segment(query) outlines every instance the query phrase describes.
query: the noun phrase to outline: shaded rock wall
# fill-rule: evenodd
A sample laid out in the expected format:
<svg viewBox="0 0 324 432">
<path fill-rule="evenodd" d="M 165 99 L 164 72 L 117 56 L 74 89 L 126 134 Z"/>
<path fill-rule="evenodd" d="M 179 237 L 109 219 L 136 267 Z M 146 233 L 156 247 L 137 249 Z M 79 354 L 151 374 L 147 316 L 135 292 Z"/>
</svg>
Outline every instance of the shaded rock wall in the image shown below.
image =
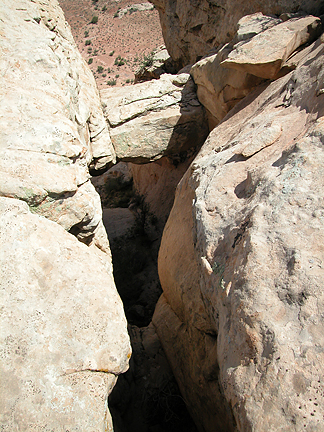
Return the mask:
<svg viewBox="0 0 324 432">
<path fill-rule="evenodd" d="M 212 48 L 228 42 L 234 37 L 237 23 L 242 16 L 257 12 L 261 12 L 267 15 L 279 15 L 286 12 L 296 12 L 302 10 L 310 14 L 320 15 L 324 13 L 323 2 L 315 0 L 309 1 L 303 0 L 299 1 L 285 0 L 278 2 L 270 2 L 266 0 L 248 2 L 223 0 L 219 1 L 209 0 L 150 0 L 159 11 L 162 30 L 167 50 L 174 61 L 181 67 L 195 62 Z"/>
<path fill-rule="evenodd" d="M 300 62 L 295 71 L 271 83 L 263 84 L 237 105 L 213 131 L 178 186 L 174 205 L 164 231 L 159 256 L 159 276 L 164 293 L 156 308 L 153 321 L 185 399 L 200 430 L 279 431 L 322 430 L 323 407 L 323 297 L 322 292 L 323 270 L 323 113 L 323 42 L 320 38 L 301 53 Z"/>
</svg>

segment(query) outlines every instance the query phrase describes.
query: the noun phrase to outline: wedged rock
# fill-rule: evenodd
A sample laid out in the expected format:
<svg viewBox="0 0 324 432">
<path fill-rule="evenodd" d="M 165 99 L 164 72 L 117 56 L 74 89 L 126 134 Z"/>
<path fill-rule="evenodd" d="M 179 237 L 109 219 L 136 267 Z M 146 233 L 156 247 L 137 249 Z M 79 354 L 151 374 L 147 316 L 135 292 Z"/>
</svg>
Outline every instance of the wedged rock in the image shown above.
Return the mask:
<svg viewBox="0 0 324 432">
<path fill-rule="evenodd" d="M 305 13 L 320 16 L 324 12 L 322 2 L 315 0 L 285 0 L 278 2 L 270 2 L 266 0 L 253 0 L 238 4 L 237 1 L 221 0 L 216 2 L 212 0 L 151 0 L 159 12 L 162 31 L 166 47 L 171 57 L 177 64 L 179 68 L 195 63 L 211 49 L 232 40 L 235 34 L 237 22 L 244 16 L 258 12 L 268 15 L 279 16 L 280 14 L 301 11 Z"/>
<path fill-rule="evenodd" d="M 71 215 L 63 216 L 62 220 L 70 219 L 71 223 L 62 223 L 66 229 L 71 229 L 72 219 L 74 224 L 83 224 L 86 232 L 93 237 L 101 216 L 100 204 L 97 208 L 99 213 L 86 223 L 84 215 L 89 214 L 87 201 L 92 202 L 97 200 L 95 192 L 90 192 L 88 165 L 100 169 L 115 162 L 115 156 L 94 78 L 77 49 L 70 30 L 56 1 L 40 1 L 32 2 L 20 0 L 14 4 L 8 0 L 1 2 L 1 67 L 2 83 L 0 94 L 0 120 L 2 155 L 0 166 L 0 195 L 24 200 L 37 212 L 60 223 L 59 207 L 63 205 L 65 213 L 70 211 Z M 49 212 L 48 206 L 57 210 Z M 71 200 L 77 204 L 70 206 Z"/>
<path fill-rule="evenodd" d="M 320 19 L 312 16 L 294 18 L 289 20 L 264 31 L 253 37 L 250 41 L 238 45 L 221 64 L 224 67 L 237 69 L 265 79 L 272 79 L 276 77 L 283 64 L 294 51 L 302 45 L 313 41 L 321 34 L 321 23 Z"/>
<path fill-rule="evenodd" d="M 164 46 L 161 46 L 155 50 L 148 56 L 144 57 L 143 63 L 139 67 L 135 72 L 135 83 L 152 80 L 153 79 L 158 79 L 162 74 L 167 73 L 176 73 L 177 71 L 168 52 Z"/>
<path fill-rule="evenodd" d="M 111 262 L 98 248 L 90 248 L 80 242 L 56 223 L 30 212 L 26 203 L 16 199 L 0 197 L 0 263 L 1 273 L 0 282 L 2 294 L 1 303 L 1 383 L 2 387 L 1 410 L 1 423 L 3 430 L 14 431 L 48 430 L 93 431 L 113 430 L 107 405 L 107 396 L 115 383 L 117 375 L 127 370 L 130 348 L 122 304 L 114 285 Z"/>
<path fill-rule="evenodd" d="M 299 46 L 313 39 L 321 29 L 320 20 L 314 17 L 303 17 L 293 18 L 283 23 L 281 19 L 265 16 L 261 13 L 256 13 L 242 18 L 238 23 L 238 29 L 234 39 L 216 52 L 208 55 L 192 66 L 190 73 L 197 87 L 197 95 L 200 101 L 206 108 L 208 116 L 210 131 L 214 128 L 237 103 L 246 96 L 264 79 L 276 77 L 283 66 L 286 72 L 295 68 L 300 60 L 300 56 L 296 55 L 289 62 L 285 61 Z"/>
<path fill-rule="evenodd" d="M 153 321 L 185 399 L 200 431 L 294 431 L 300 430 L 321 431 L 324 411 L 323 388 L 324 303 L 323 290 L 323 250 L 324 180 L 323 127 L 324 103 L 322 86 L 324 44 L 319 40 L 310 46 L 296 70 L 269 84 L 264 83 L 239 103 L 212 132 L 178 186 L 174 205 L 164 231 L 159 254 L 159 275 L 164 294 L 156 308 Z"/>
<path fill-rule="evenodd" d="M 115 149 L 118 160 L 140 163 L 146 163 L 168 155 L 175 155 L 192 148 L 200 148 L 208 133 L 208 129 L 204 110 L 197 98 L 194 84 L 189 74 L 183 73 L 178 75 L 165 74 L 158 80 L 138 84 L 134 86 L 115 89 L 103 89 L 100 93 L 104 108 L 104 113 L 110 128 L 111 139 Z"/>
</svg>

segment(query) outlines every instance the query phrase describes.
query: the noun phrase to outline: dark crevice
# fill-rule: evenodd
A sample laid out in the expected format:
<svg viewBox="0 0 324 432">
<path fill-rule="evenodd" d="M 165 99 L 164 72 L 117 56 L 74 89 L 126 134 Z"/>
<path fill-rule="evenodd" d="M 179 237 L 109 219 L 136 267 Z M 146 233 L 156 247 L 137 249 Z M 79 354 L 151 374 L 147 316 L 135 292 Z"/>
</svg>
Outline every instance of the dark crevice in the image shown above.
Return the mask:
<svg viewBox="0 0 324 432">
<path fill-rule="evenodd" d="M 134 186 L 131 175 L 120 173 L 113 167 L 111 176 L 107 176 L 105 182 L 100 184 L 100 177 L 92 180 L 101 197 L 103 208 L 103 219 L 109 239 L 112 256 L 115 283 L 124 305 L 133 352 L 129 370 L 120 376 L 108 400 L 109 409 L 112 415 L 115 432 L 197 432 L 197 429 L 189 414 L 185 403 L 154 328 L 151 322 L 156 304 L 162 292 L 157 269 L 157 259 L 163 230 L 166 218 L 162 220 L 152 211 L 144 196 L 139 195 Z M 188 156 L 186 151 L 171 161 L 174 170 L 184 164 Z"/>
</svg>

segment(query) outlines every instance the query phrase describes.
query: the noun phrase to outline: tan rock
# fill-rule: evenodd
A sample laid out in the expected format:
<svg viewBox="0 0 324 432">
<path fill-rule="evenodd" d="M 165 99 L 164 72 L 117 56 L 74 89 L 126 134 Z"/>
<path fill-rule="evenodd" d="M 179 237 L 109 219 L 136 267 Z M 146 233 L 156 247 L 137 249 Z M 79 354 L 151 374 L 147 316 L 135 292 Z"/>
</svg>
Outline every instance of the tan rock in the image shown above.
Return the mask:
<svg viewBox="0 0 324 432">
<path fill-rule="evenodd" d="M 106 118 L 111 127 L 110 134 L 117 156 L 119 160 L 143 163 L 155 160 L 167 155 L 175 155 L 192 148 L 198 148 L 202 144 L 208 133 L 204 110 L 197 98 L 193 82 L 188 74 L 184 73 L 176 76 L 167 74 L 162 75 L 161 79 L 137 84 L 131 88 L 127 87 L 116 89 L 105 89 L 100 92 Z"/>
<path fill-rule="evenodd" d="M 100 203 L 94 190 L 90 193 L 88 164 L 94 169 L 111 164 L 116 160 L 94 78 L 78 51 L 57 1 L 34 1 L 19 0 L 14 4 L 8 0 L 4 0 L 0 6 L 2 21 L 1 65 L 2 85 L 0 91 L 1 100 L 0 111 L 0 124 L 2 148 L 2 155 L 0 163 L 0 195 L 24 200 L 37 212 L 63 225 L 68 230 L 74 224 L 84 231 L 85 237 L 94 236 L 101 217 Z"/>
<path fill-rule="evenodd" d="M 178 186 L 174 205 L 164 231 L 159 256 L 159 274 L 164 294 L 157 306 L 153 321 L 185 399 L 200 430 L 273 432 L 304 430 L 321 431 L 324 407 L 322 395 L 323 355 L 323 248 L 323 129 L 324 99 L 317 89 L 323 66 L 324 44 L 320 40 L 312 45 L 296 70 L 268 85 L 264 84 L 238 104 L 213 131 Z"/>
<path fill-rule="evenodd" d="M 145 197 L 145 201 L 149 207 L 149 211 L 155 215 L 160 223 L 164 226 L 172 207 L 174 199 L 176 187 L 193 159 L 193 155 L 186 153 L 183 158 L 171 159 L 164 157 L 152 163 L 142 165 L 129 163 L 133 178 L 133 186 L 137 193 Z"/>
<path fill-rule="evenodd" d="M 1 275 L 0 282 L 2 295 L 1 302 L 1 379 L 2 387 L 1 410 L 1 424 L 4 430 L 31 430 L 47 428 L 53 430 L 96 431 L 113 430 L 107 407 L 107 396 L 116 381 L 116 376 L 127 369 L 130 348 L 122 304 L 114 286 L 111 263 L 106 254 L 83 244 L 57 224 L 29 212 L 26 202 L 2 197 L 0 201 L 0 241 L 1 245 L 0 260 Z"/>
<path fill-rule="evenodd" d="M 321 23 L 319 18 L 308 16 L 309 17 L 294 18 L 268 29 L 253 37 L 250 41 L 238 45 L 229 55 L 227 59 L 222 62 L 223 67 L 241 70 L 262 78 L 272 79 L 277 75 L 283 64 L 294 51 L 300 46 L 308 42 L 311 42 L 319 36 L 321 29 Z"/>
<path fill-rule="evenodd" d="M 220 65 L 228 56 L 232 49 L 232 45 L 228 44 L 221 49 L 217 53 L 209 55 L 193 65 L 190 72 L 197 87 L 197 95 L 199 100 L 206 109 L 208 116 L 210 131 L 214 128 L 236 104 L 257 86 L 262 80 L 243 71 L 225 69 Z"/>
<path fill-rule="evenodd" d="M 321 3 L 316 0 L 285 0 L 278 2 L 270 2 L 266 0 L 253 0 L 239 4 L 235 1 L 223 0 L 216 2 L 212 0 L 170 0 L 151 0 L 159 12 L 163 35 L 167 50 L 174 61 L 178 63 L 179 67 L 194 63 L 209 52 L 213 48 L 230 41 L 234 37 L 238 21 L 243 17 L 257 12 L 261 12 L 266 15 L 278 16 L 283 13 L 300 11 L 317 16 L 322 14 Z"/>
</svg>

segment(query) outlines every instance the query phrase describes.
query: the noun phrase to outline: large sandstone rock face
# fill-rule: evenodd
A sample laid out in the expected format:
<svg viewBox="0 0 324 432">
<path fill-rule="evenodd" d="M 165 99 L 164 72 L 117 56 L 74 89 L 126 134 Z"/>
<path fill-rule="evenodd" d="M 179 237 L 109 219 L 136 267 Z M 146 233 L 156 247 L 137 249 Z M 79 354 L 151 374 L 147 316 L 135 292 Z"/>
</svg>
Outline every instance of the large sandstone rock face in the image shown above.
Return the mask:
<svg viewBox="0 0 324 432">
<path fill-rule="evenodd" d="M 31 205 L 34 211 L 59 223 L 67 230 L 73 230 L 89 242 L 95 237 L 99 239 L 101 212 L 99 199 L 89 180 L 88 164 L 94 169 L 101 169 L 115 161 L 115 156 L 102 110 L 98 92 L 92 75 L 77 49 L 61 10 L 56 2 L 30 2 L 22 0 L 14 5 L 9 1 L 1 2 L 2 29 L 1 56 L 1 73 L 2 77 L 1 96 L 1 131 L 2 153 L 0 165 L 0 195 L 21 199 Z"/>
<path fill-rule="evenodd" d="M 319 16 L 324 12 L 322 2 L 315 0 L 285 0 L 278 2 L 271 2 L 264 0 L 242 2 L 223 0 L 216 2 L 212 0 L 151 0 L 159 12 L 163 35 L 167 49 L 172 58 L 181 67 L 195 62 L 212 48 L 228 42 L 234 37 L 237 23 L 243 16 L 257 12 L 261 12 L 267 15 L 279 15 L 286 12 L 296 12 L 301 10 L 307 13 Z"/>
<path fill-rule="evenodd" d="M 323 41 L 319 40 L 301 51 L 296 70 L 273 82 L 261 85 L 235 107 L 213 131 L 178 186 L 174 205 L 164 231 L 159 256 L 159 274 L 164 293 L 157 306 L 153 321 L 183 393 L 200 431 L 322 431 L 324 410 L 323 387 L 324 341 L 323 250 L 324 106 Z"/>
<path fill-rule="evenodd" d="M 93 76 L 79 54 L 63 15 L 56 0 L 3 0 L 0 6 L 1 24 L 1 85 L 0 123 L 1 137 L 0 194 L 1 342 L 1 429 L 6 431 L 61 430 L 94 432 L 113 430 L 106 399 L 119 374 L 127 370 L 130 348 L 123 308 L 113 280 L 111 258 L 108 240 L 102 224 L 100 199 L 90 181 L 89 169 L 101 169 L 115 162 L 115 156 Z"/>
<path fill-rule="evenodd" d="M 107 397 L 116 382 L 118 374 L 127 370 L 130 347 L 121 302 L 114 285 L 110 260 L 97 247 L 89 248 L 55 223 L 31 213 L 26 203 L 11 198 L 0 198 L 1 286 L 2 291 L 1 344 L 1 381 L 2 387 L 1 410 L 1 423 L 3 430 L 14 431 L 46 430 L 95 431 L 113 430 L 107 404 Z"/>
<path fill-rule="evenodd" d="M 188 73 L 181 73 L 177 75 L 163 74 L 160 79 L 138 84 L 131 88 L 125 87 L 104 89 L 100 93 L 104 109 L 104 114 L 109 125 L 111 138 L 118 160 L 140 163 L 145 163 L 159 159 L 164 156 L 176 155 L 187 150 L 200 148 L 209 133 L 204 109 L 197 98 L 194 84 Z"/>
</svg>

